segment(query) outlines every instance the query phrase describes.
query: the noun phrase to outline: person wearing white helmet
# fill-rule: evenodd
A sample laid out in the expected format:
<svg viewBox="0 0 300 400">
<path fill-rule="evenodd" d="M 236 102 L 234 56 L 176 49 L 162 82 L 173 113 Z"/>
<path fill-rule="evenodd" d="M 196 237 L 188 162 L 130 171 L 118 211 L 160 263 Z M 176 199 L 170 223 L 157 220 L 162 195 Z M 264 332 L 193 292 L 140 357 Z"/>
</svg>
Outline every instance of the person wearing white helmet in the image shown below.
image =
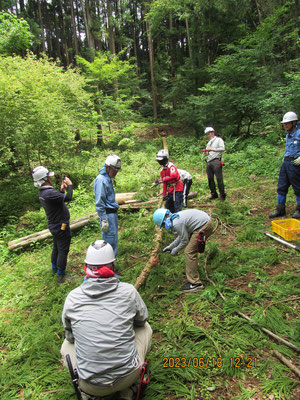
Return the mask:
<svg viewBox="0 0 300 400">
<path fill-rule="evenodd" d="M 187 201 L 190 190 L 192 183 L 192 176 L 188 171 L 180 169 L 178 169 L 178 172 L 180 176 L 180 180 L 182 181 L 183 185 L 183 195 L 182 206 L 186 208 L 187 206 Z"/>
<path fill-rule="evenodd" d="M 200 279 L 198 268 L 197 253 L 203 253 L 205 249 L 205 241 L 213 232 L 213 225 L 211 217 L 203 211 L 195 209 L 184 210 L 173 214 L 168 210 L 163 208 L 158 208 L 153 215 L 153 221 L 160 229 L 163 225 L 167 230 L 171 229 L 177 235 L 175 240 L 162 250 L 164 252 L 169 253 L 173 256 L 177 255 L 180 250 L 184 249 L 185 259 L 185 270 L 187 281 L 181 288 L 184 292 L 195 292 L 203 289 L 204 287 Z"/>
<path fill-rule="evenodd" d="M 176 212 L 182 210 L 183 192 L 183 184 L 180 178 L 180 175 L 176 167 L 173 163 L 169 162 L 169 155 L 168 151 L 162 149 L 157 152 L 156 160 L 162 167 L 160 174 L 161 178 L 154 181 L 155 184 L 163 184 L 163 198 L 166 202 L 164 206 L 172 212 Z"/>
<path fill-rule="evenodd" d="M 132 284 L 121 282 L 114 276 L 114 267 L 115 255 L 111 245 L 102 240 L 96 240 L 87 250 L 85 261 L 85 279 L 81 285 L 70 292 L 65 301 L 62 316 L 62 320 L 65 330 L 65 339 L 60 350 L 66 366 L 65 356 L 69 353 L 73 366 L 77 370 L 79 378 L 79 387 L 82 392 L 83 400 L 90 396 L 106 396 L 118 392 L 118 399 L 131 399 L 133 395 L 130 386 L 135 384 L 140 378 L 141 369 L 151 345 L 152 329 L 147 321 L 148 313 L 146 305 Z"/>
<path fill-rule="evenodd" d="M 119 206 L 115 199 L 115 193 L 113 185 L 113 180 L 121 169 L 121 161 L 119 156 L 114 154 L 107 157 L 104 164 L 94 182 L 94 190 L 96 202 L 96 210 L 100 218 L 100 226 L 103 239 L 112 245 L 115 255 L 116 255 L 118 247 L 118 218 L 117 213 Z"/>
<path fill-rule="evenodd" d="M 72 200 L 73 190 L 73 186 L 71 181 L 68 177 L 64 177 L 60 187 L 60 191 L 55 190 L 52 185 L 52 181 L 51 177 L 54 176 L 54 172 L 49 172 L 48 169 L 43 166 L 39 166 L 33 169 L 32 174 L 34 186 L 39 188 L 39 200 L 46 213 L 48 221 L 48 226 L 53 238 L 53 248 L 51 256 L 52 268 L 52 274 L 57 276 L 58 283 L 63 283 L 65 280 L 71 278 L 66 273 L 67 258 L 70 246 L 71 239 L 70 220 L 70 213 L 65 203 Z M 65 194 L 65 189 L 68 192 Z"/>
<path fill-rule="evenodd" d="M 269 215 L 269 218 L 274 218 L 286 215 L 286 210 L 285 206 L 287 193 L 290 186 L 292 186 L 296 197 L 296 202 L 297 204 L 295 212 L 292 216 L 293 218 L 300 219 L 300 125 L 297 114 L 292 111 L 288 111 L 283 117 L 281 123 L 286 132 L 286 144 L 283 162 L 280 169 L 277 190 L 277 205 L 276 210 Z"/>
<path fill-rule="evenodd" d="M 204 132 L 209 140 L 205 149 L 200 150 L 207 156 L 207 164 L 206 171 L 208 180 L 208 184 L 210 189 L 211 195 L 208 200 L 213 200 L 218 198 L 218 195 L 214 179 L 216 175 L 217 183 L 220 195 L 219 199 L 222 201 L 225 200 L 226 196 L 223 179 L 222 166 L 222 155 L 225 150 L 225 145 L 223 139 L 220 137 L 215 136 L 215 131 L 213 127 L 206 127 Z"/>
</svg>

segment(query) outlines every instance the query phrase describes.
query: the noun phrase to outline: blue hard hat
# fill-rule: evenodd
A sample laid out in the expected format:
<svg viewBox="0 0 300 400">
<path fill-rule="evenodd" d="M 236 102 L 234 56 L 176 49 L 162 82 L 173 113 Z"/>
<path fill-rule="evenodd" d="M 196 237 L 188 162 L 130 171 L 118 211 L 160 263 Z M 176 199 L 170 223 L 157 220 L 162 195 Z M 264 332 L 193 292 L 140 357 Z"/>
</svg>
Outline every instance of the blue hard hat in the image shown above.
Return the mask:
<svg viewBox="0 0 300 400">
<path fill-rule="evenodd" d="M 156 210 L 153 215 L 153 219 L 154 223 L 160 227 L 160 229 L 164 220 L 165 216 L 170 214 L 170 211 L 168 209 L 160 208 Z"/>
</svg>

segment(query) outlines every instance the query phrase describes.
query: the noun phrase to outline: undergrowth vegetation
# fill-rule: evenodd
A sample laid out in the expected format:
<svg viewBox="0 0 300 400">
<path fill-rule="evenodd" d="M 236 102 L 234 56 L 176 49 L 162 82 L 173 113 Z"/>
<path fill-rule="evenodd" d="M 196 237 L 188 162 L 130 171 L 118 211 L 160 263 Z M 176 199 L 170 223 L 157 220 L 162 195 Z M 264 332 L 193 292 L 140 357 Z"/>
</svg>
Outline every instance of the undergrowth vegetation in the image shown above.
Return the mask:
<svg viewBox="0 0 300 400">
<path fill-rule="evenodd" d="M 225 202 L 206 203 L 208 193 L 204 164 L 198 149 L 204 146 L 204 140 L 169 137 L 168 142 L 171 157 L 178 167 L 188 170 L 193 176 L 192 190 L 198 190 L 197 198 L 188 204 L 211 214 L 217 229 L 207 243 L 205 253 L 199 256 L 200 273 L 205 289 L 201 292 L 183 295 L 179 288 L 185 280 L 183 252 L 174 258 L 166 253 L 159 254 L 159 264 L 153 268 L 140 292 L 149 309 L 149 320 L 154 332 L 151 352 L 148 357 L 152 376 L 146 392 L 147 400 L 180 399 L 221 400 L 271 399 L 276 400 L 297 400 L 299 393 L 299 386 L 295 375 L 275 357 L 272 351 L 277 350 L 297 365 L 296 355 L 289 347 L 272 340 L 257 327 L 261 325 L 299 346 L 300 329 L 299 314 L 299 258 L 296 253 L 270 241 L 263 233 L 270 225 L 267 215 L 276 202 L 276 179 L 282 150 L 259 139 L 250 145 L 229 141 L 226 154 L 224 174 L 228 197 Z M 69 374 L 60 363 L 60 347 L 65 336 L 60 318 L 66 294 L 83 281 L 83 261 L 88 244 L 101 237 L 98 221 L 94 220 L 73 235 L 69 256 L 68 271 L 76 279 L 58 286 L 50 271 L 50 255 L 52 244 L 50 239 L 16 252 L 8 252 L 7 241 L 46 228 L 47 222 L 43 210 L 38 209 L 36 190 L 31 188 L 28 176 L 18 200 L 24 208 L 9 218 L 1 233 L 0 243 L 2 271 L 0 282 L 1 307 L 0 312 L 0 400 L 23 399 L 63 400 L 76 399 Z M 94 212 L 93 181 L 108 154 L 116 151 L 122 159 L 122 170 L 116 177 L 116 192 L 136 191 L 140 200 L 157 195 L 158 188 L 149 188 L 160 172 L 154 156 L 161 145 L 160 139 L 135 141 L 133 150 L 128 137 L 119 148 L 112 144 L 104 150 L 91 149 L 85 142 L 85 151 L 74 160 L 72 169 L 65 171 L 75 183 L 74 198 L 69 207 L 72 219 Z M 144 267 L 154 246 L 153 240 L 154 226 L 152 219 L 153 210 L 142 209 L 135 212 L 120 210 L 119 246 L 116 268 L 122 272 L 121 280 L 133 283 Z M 173 234 L 165 231 L 163 235 L 163 247 L 172 241 Z M 234 313 L 239 310 L 252 318 L 251 324 Z M 294 209 L 294 195 L 289 193 L 287 209 Z M 11 199 L 10 207 L 17 200 Z M 219 292 L 226 298 L 224 302 Z"/>
</svg>

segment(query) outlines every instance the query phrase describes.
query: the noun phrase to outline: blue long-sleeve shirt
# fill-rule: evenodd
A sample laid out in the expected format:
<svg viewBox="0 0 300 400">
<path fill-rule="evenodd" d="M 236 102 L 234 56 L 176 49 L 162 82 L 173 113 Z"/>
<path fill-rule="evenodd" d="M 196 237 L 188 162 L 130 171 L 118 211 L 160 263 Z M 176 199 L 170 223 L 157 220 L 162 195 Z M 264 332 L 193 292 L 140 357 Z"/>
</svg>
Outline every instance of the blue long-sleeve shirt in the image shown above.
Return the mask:
<svg viewBox="0 0 300 400">
<path fill-rule="evenodd" d="M 119 208 L 118 204 L 115 200 L 115 193 L 112 180 L 107 173 L 105 166 L 99 171 L 99 175 L 96 178 L 94 182 L 94 190 L 96 202 L 96 210 L 101 220 L 107 219 L 106 210 L 108 208 L 114 209 Z"/>
<path fill-rule="evenodd" d="M 286 144 L 284 157 L 291 157 L 296 158 L 300 156 L 300 123 L 297 123 L 296 127 L 292 133 L 288 133 L 286 136 Z"/>
</svg>

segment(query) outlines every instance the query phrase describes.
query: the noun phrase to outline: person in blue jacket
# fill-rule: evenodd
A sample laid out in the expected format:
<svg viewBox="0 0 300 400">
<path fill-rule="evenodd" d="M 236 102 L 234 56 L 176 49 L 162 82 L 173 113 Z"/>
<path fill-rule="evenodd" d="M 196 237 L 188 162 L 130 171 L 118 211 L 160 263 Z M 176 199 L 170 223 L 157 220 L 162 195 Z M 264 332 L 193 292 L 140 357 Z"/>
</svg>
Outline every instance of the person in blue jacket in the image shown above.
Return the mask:
<svg viewBox="0 0 300 400">
<path fill-rule="evenodd" d="M 111 245 L 116 256 L 118 246 L 118 218 L 117 213 L 119 206 L 115 199 L 115 193 L 112 179 L 114 179 L 117 174 L 121 169 L 121 161 L 119 156 L 114 154 L 108 156 L 105 161 L 104 165 L 100 171 L 94 182 L 94 190 L 96 202 L 96 210 L 100 218 L 100 226 L 103 239 Z"/>
<path fill-rule="evenodd" d="M 285 114 L 281 122 L 286 132 L 286 144 L 283 162 L 279 173 L 279 177 L 277 189 L 278 197 L 278 204 L 275 211 L 268 216 L 271 218 L 280 217 L 286 215 L 286 210 L 285 206 L 287 193 L 290 186 L 292 186 L 296 197 L 297 207 L 295 213 L 291 216 L 294 218 L 300 219 L 300 126 L 297 115 L 295 112 L 290 111 Z"/>
</svg>

